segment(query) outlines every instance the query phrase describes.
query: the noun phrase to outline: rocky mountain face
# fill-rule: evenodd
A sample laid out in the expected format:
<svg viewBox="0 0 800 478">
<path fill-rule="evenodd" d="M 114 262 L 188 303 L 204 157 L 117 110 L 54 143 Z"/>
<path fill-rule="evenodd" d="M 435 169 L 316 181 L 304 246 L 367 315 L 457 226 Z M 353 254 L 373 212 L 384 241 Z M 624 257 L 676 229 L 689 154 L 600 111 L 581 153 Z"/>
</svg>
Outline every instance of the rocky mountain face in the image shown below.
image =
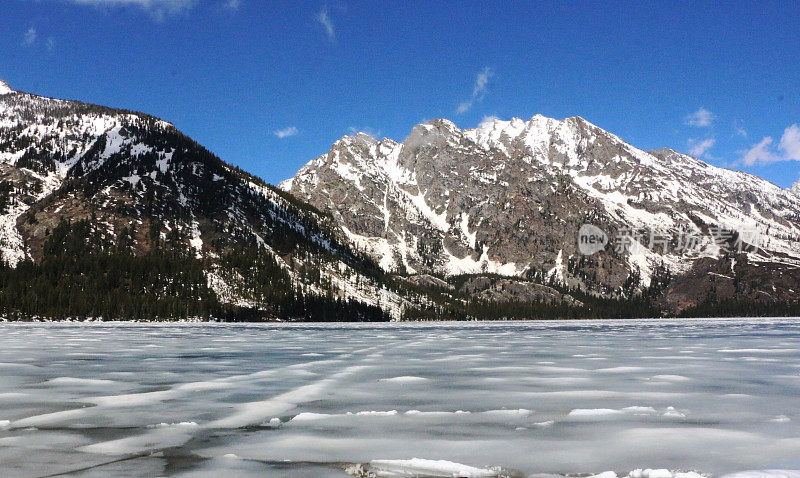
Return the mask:
<svg viewBox="0 0 800 478">
<path fill-rule="evenodd" d="M 53 245 L 53 231 L 64 231 L 64 222 L 90 224 L 89 234 L 102 244 L 95 249 L 105 252 L 125 241 L 134 256 L 143 256 L 166 248 L 186 250 L 189 259 L 199 261 L 215 300 L 232 307 L 262 312 L 257 318 L 288 317 L 274 305 L 279 293 L 302 319 L 304 305 L 313 298 L 337 304 L 346 316 L 348 303 L 371 308 L 372 315 L 400 317 L 403 300 L 381 282 L 381 272 L 368 260 L 355 253 L 346 242 L 338 240 L 340 232 L 328 216 L 235 167 L 225 163 L 165 121 L 143 114 L 76 102 L 52 99 L 14 91 L 4 83 L 0 84 L 0 253 L 8 268 L 42 261 L 47 254 L 58 254 Z M 275 271 L 255 280 L 267 265 Z M 354 308 L 352 318 L 360 318 Z"/>
<path fill-rule="evenodd" d="M 343 138 L 278 188 L 226 163 L 165 121 L 145 114 L 18 92 L 0 81 L 0 318 L 51 317 L 155 318 L 222 317 L 253 320 L 342 320 L 621 317 L 682 313 L 698 315 L 800 313 L 796 291 L 800 289 L 800 196 L 753 176 L 718 168 L 670 150 L 644 152 L 580 118 L 485 121 L 479 128 L 463 131 L 445 119 L 418 125 L 402 143 L 361 134 Z"/>
<path fill-rule="evenodd" d="M 557 120 L 536 116 L 529 120 L 487 120 L 475 129 L 462 130 L 442 119 L 415 126 L 405 141 L 377 140 L 365 134 L 341 138 L 327 153 L 310 162 L 279 187 L 333 216 L 356 249 L 364 250 L 387 271 L 450 278 L 466 274 L 497 274 L 526 285 L 524 292 L 514 293 L 512 283 L 497 293 L 497 280 L 469 289 L 473 296 L 529 299 L 533 283 L 609 298 L 629 298 L 646 292 L 664 311 L 679 312 L 701 304 L 740 301 L 795 302 L 800 285 L 800 196 L 749 174 L 715 167 L 669 149 L 645 152 L 579 117 Z M 578 237 L 588 223 L 605 238 L 598 251 L 582 251 Z"/>
</svg>

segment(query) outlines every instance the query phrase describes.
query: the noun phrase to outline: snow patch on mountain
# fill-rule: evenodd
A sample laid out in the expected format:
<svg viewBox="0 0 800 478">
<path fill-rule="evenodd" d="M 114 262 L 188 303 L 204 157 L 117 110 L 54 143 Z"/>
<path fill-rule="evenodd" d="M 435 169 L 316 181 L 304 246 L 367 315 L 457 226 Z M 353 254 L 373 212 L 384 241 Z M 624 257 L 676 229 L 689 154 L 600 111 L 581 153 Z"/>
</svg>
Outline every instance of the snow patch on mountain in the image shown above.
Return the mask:
<svg viewBox="0 0 800 478">
<path fill-rule="evenodd" d="M 348 248 L 335 223 L 308 206 L 295 201 L 252 176 L 226 164 L 176 130 L 172 124 L 144 114 L 72 101 L 51 99 L 25 93 L 0 96 L 0 181 L 5 201 L 0 212 L 0 258 L 14 266 L 27 257 L 36 258 L 43 239 L 61 219 L 78 220 L 91 218 L 93 227 L 101 230 L 111 240 L 130 224 L 134 251 L 139 253 L 167 243 L 183 247 L 199 259 L 207 259 L 206 282 L 221 302 L 255 310 L 271 311 L 273 306 L 248 284 L 247 269 L 225 263 L 224 253 L 251 255 L 254 247 L 266 252 L 287 275 L 278 277 L 275 287 L 293 288 L 291 292 L 377 306 L 397 320 L 403 315 L 404 299 L 371 275 L 370 265 Z M 342 142 L 349 148 L 359 148 L 376 155 L 378 142 L 362 134 Z M 359 168 L 346 162 L 333 159 L 343 180 L 356 181 Z"/>
<path fill-rule="evenodd" d="M 800 195 L 746 173 L 719 168 L 668 149 L 646 153 L 580 117 L 557 120 L 538 115 L 528 120 L 487 118 L 475 129 L 460 130 L 448 120 L 435 120 L 415 126 L 404 142 L 347 136 L 336 142 L 330 152 L 309 162 L 279 187 L 340 218 L 352 243 L 367 250 L 387 271 L 402 266 L 409 270 L 451 275 L 487 272 L 520 276 L 539 270 L 547 277 L 570 283 L 566 261 L 578 258 L 575 241 L 580 222 L 598 222 L 611 234 L 627 228 L 636 231 L 631 247 L 622 252 L 628 269 L 640 273 L 642 286 L 647 286 L 656 267 L 664 266 L 674 273 L 685 272 L 699 257 L 719 257 L 722 247 L 708 238 L 710 230 L 734 231 L 758 248 L 748 252 L 754 260 L 781 261 L 800 266 Z M 705 240 L 690 252 L 653 248 L 651 236 L 666 235 L 675 240 L 688 234 L 703 235 Z"/>
<path fill-rule="evenodd" d="M 11 89 L 7 83 L 2 80 L 0 80 L 0 95 L 11 94 L 9 93 L 14 93 L 14 90 Z"/>
</svg>

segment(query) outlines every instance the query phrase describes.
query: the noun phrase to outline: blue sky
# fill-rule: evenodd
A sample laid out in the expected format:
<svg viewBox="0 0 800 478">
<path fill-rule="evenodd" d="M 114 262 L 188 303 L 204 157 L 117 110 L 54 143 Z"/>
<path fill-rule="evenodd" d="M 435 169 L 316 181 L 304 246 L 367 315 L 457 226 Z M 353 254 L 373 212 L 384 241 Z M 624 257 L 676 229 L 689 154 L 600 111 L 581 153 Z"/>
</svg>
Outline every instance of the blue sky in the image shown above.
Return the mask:
<svg viewBox="0 0 800 478">
<path fill-rule="evenodd" d="M 238 0 L 5 0 L 0 8 L 0 76 L 15 89 L 143 111 L 164 118 L 226 160 L 275 183 L 290 176 L 304 163 L 328 150 L 332 142 L 354 129 L 402 140 L 416 123 L 439 117 L 447 117 L 463 128 L 474 127 L 486 116 L 529 118 L 538 113 L 557 118 L 579 115 L 645 150 L 667 147 L 697 155 L 714 164 L 752 172 L 786 188 L 800 176 L 800 2 L 733 2 L 721 8 L 717 2 L 466 2 L 421 2 Z"/>
</svg>

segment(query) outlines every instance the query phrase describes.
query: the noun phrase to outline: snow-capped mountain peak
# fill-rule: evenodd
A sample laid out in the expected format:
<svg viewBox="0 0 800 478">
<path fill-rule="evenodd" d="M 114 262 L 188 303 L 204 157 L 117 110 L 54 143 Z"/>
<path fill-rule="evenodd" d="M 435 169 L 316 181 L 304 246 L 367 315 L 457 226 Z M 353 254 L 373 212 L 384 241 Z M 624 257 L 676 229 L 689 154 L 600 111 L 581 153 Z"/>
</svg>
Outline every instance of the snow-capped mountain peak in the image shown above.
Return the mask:
<svg viewBox="0 0 800 478">
<path fill-rule="evenodd" d="M 0 95 L 10 94 L 16 92 L 12 89 L 11 89 L 7 83 L 1 79 L 0 80 Z"/>
<path fill-rule="evenodd" d="M 794 182 L 789 189 L 791 191 L 795 194 L 800 195 L 800 180 L 795 182 Z"/>
<path fill-rule="evenodd" d="M 185 294 L 201 291 L 235 313 L 288 316 L 330 317 L 330 307 L 347 308 L 347 317 L 428 317 L 432 311 L 444 317 L 468 317 L 487 302 L 513 301 L 564 306 L 594 313 L 575 292 L 619 300 L 640 293 L 669 305 L 657 310 L 671 310 L 735 300 L 795 302 L 800 285 L 800 195 L 749 174 L 718 168 L 669 149 L 645 152 L 580 117 L 513 119 L 486 118 L 478 127 L 463 130 L 444 118 L 416 125 L 402 142 L 361 133 L 345 136 L 277 189 L 222 161 L 168 123 L 145 114 L 15 92 L 3 82 L 0 104 L 0 258 L 6 268 L 60 254 L 65 229 L 81 223 L 91 225 L 93 254 L 115 251 L 147 256 L 168 246 L 186 256 L 183 267 L 203 268 Z M 579 245 L 578 234 L 587 228 L 610 239 L 588 254 Z M 750 246 L 731 255 L 722 249 L 735 241 Z M 726 234 L 725 244 L 708 240 L 714 231 Z M 615 241 L 627 230 L 629 243 L 622 249 Z M 705 240 L 697 245 L 677 241 L 698 236 Z M 700 246 L 684 252 L 681 246 Z"/>
<path fill-rule="evenodd" d="M 142 113 L 22 93 L 0 95 L 0 266 L 17 267 L 23 260 L 39 261 L 46 253 L 45 243 L 62 221 L 89 221 L 104 247 L 124 242 L 138 255 L 161 249 L 166 242 L 208 263 L 203 270 L 208 285 L 220 302 L 234 307 L 258 309 L 260 314 L 289 313 L 275 309 L 274 297 L 267 297 L 267 291 L 225 260 L 232 254 L 244 254 L 254 261 L 248 267 L 272 270 L 269 290 L 283 290 L 291 303 L 296 292 L 306 298 L 334 298 L 376 307 L 398 319 L 402 312 L 401 298 L 380 283 L 371 271 L 375 269 L 340 240 L 336 224 L 253 176 L 226 163 L 176 129 L 172 124 Z M 378 142 L 364 134 L 341 140 L 336 148 L 373 155 Z M 313 278 L 302 272 L 315 267 Z"/>
<path fill-rule="evenodd" d="M 753 229 L 760 239 L 754 261 L 778 257 L 782 262 L 800 266 L 800 197 L 750 174 L 719 168 L 667 148 L 647 153 L 577 115 L 561 120 L 535 115 L 530 120 L 486 118 L 477 128 L 462 130 L 449 120 L 439 119 L 416 125 L 402 144 L 389 140 L 360 145 L 350 142 L 310 162 L 281 187 L 340 219 L 355 246 L 370 253 L 385 269 L 446 275 L 486 273 L 552 279 L 570 286 L 620 288 L 634 270 L 645 287 L 659 267 L 666 266 L 674 273 L 685 273 L 699 257 L 720 258 L 720 244 L 707 243 L 692 253 L 653 251 L 649 237 L 635 240 L 641 246 L 609 256 L 598 272 L 576 270 L 582 258 L 576 247 L 577 230 L 585 223 L 593 223 L 610 234 L 624 229 L 669 234 L 675 241 L 687 234 L 703 234 L 722 229 L 743 235 Z"/>
</svg>

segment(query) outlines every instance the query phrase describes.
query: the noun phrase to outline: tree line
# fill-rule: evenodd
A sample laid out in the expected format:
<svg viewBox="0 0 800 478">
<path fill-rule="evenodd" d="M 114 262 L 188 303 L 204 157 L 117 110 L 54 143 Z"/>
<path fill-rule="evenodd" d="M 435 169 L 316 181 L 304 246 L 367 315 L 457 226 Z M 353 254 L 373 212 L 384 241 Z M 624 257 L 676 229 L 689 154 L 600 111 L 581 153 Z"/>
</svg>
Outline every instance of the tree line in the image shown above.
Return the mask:
<svg viewBox="0 0 800 478">
<path fill-rule="evenodd" d="M 212 265 L 207 259 L 198 257 L 178 241 L 165 241 L 140 254 L 134 254 L 133 243 L 134 232 L 127 228 L 121 231 L 117 240 L 110 241 L 88 220 L 72 222 L 62 219 L 47 237 L 42 248 L 42 258 L 36 261 L 29 258 L 13 267 L 0 261 L 0 316 L 14 320 L 37 318 L 53 319 L 84 318 L 100 318 L 104 320 L 168 320 L 197 318 L 236 321 L 290 320 L 321 321 L 346 320 L 379 321 L 389 320 L 387 315 L 379 308 L 334 297 L 317 297 L 294 290 L 287 272 L 279 267 L 268 253 L 256 248 L 243 248 L 226 252 L 222 257 L 220 267 L 231 272 L 231 285 L 253 301 L 253 307 L 222 304 L 209 286 L 206 272 Z"/>
</svg>

